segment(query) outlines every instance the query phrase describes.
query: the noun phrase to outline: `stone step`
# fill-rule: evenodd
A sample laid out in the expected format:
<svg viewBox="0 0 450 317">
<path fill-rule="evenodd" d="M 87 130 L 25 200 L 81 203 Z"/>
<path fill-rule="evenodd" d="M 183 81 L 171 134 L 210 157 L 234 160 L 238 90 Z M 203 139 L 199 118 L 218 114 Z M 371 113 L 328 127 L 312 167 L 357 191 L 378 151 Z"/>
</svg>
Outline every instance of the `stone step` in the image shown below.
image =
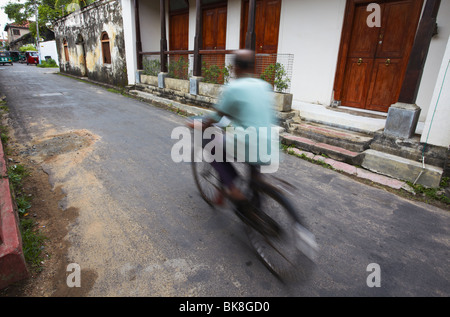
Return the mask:
<svg viewBox="0 0 450 317">
<path fill-rule="evenodd" d="M 382 118 L 381 116 L 371 117 L 364 116 L 364 112 L 358 111 L 346 111 L 349 109 L 342 109 L 341 107 L 333 108 L 315 104 L 310 104 L 301 102 L 292 107 L 294 110 L 298 110 L 302 119 L 306 121 L 319 123 L 341 128 L 352 129 L 350 130 L 371 134 L 381 131 L 385 127 L 386 117 Z"/>
<path fill-rule="evenodd" d="M 325 155 L 333 159 L 343 162 L 355 165 L 360 165 L 362 161 L 363 157 L 363 153 L 359 152 L 351 151 L 341 147 L 328 144 L 328 143 L 321 142 L 308 138 L 285 133 L 280 135 L 281 139 L 281 143 L 289 146 L 293 146 L 299 149 L 320 155 Z"/>
<path fill-rule="evenodd" d="M 204 116 L 213 113 L 212 110 L 185 104 L 177 101 L 157 96 L 151 93 L 146 92 L 139 90 L 130 90 L 129 93 L 139 98 L 156 105 L 160 106 L 164 108 L 168 108 L 174 111 L 180 111 L 184 112 L 187 116 Z"/>
<path fill-rule="evenodd" d="M 423 185 L 427 187 L 435 188 L 439 187 L 443 172 L 443 169 L 435 166 L 425 164 L 425 166 L 420 162 L 414 161 L 394 155 L 370 149 L 365 151 L 363 160 L 361 165 L 366 169 L 381 174 L 406 181 Z"/>
<path fill-rule="evenodd" d="M 289 132 L 295 135 L 311 139 L 317 142 L 331 145 L 355 152 L 362 152 L 368 148 L 373 139 L 373 136 L 366 134 L 329 126 L 322 124 L 307 122 L 301 122 L 297 123 L 291 123 Z"/>
</svg>

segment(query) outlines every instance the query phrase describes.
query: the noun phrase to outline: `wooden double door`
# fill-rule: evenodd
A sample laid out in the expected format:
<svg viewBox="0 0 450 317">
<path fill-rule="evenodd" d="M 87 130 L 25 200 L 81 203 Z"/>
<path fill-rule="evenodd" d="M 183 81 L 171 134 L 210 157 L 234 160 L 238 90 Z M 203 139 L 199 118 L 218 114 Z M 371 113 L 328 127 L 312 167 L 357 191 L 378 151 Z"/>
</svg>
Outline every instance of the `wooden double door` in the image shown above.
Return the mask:
<svg viewBox="0 0 450 317">
<path fill-rule="evenodd" d="M 227 49 L 226 48 L 227 12 L 228 0 L 211 0 L 203 2 L 202 11 L 202 42 L 201 49 L 209 52 L 202 55 L 202 66 L 208 68 L 214 65 L 221 67 L 225 66 L 225 54 L 217 54 L 213 52 Z M 256 45 L 256 53 L 266 55 L 258 57 L 259 72 L 263 72 L 265 67 L 276 62 L 276 56 L 278 45 L 278 41 L 281 6 L 281 0 L 256 0 L 256 7 L 255 23 Z M 187 9 L 170 12 L 169 29 L 169 46 L 170 50 L 188 50 L 188 38 L 189 16 L 188 7 Z M 249 4 L 249 0 L 243 0 L 242 7 L 240 41 L 240 47 L 244 49 L 248 22 Z M 186 57 L 183 55 L 169 57 L 170 62 L 174 62 Z"/>
<path fill-rule="evenodd" d="M 264 78 L 270 83 L 273 84 L 274 78 L 274 73 L 268 76 L 266 72 L 271 67 L 277 63 L 278 42 L 281 7 L 281 0 L 256 0 L 255 21 L 255 52 L 257 55 L 255 69 L 256 76 L 260 76 L 261 74 L 265 74 Z M 244 0 L 242 6 L 242 11 L 240 37 L 240 48 L 245 48 L 245 44 L 248 26 L 249 6 L 249 0 Z"/>
<path fill-rule="evenodd" d="M 176 11 L 169 10 L 169 50 L 174 51 L 188 51 L 189 27 L 189 10 L 188 6 L 180 10 L 174 10 Z M 168 59 L 170 76 L 181 79 L 188 79 L 189 63 L 189 54 L 170 54 Z M 171 9 L 170 5 L 168 9 Z"/>
<path fill-rule="evenodd" d="M 339 62 L 335 82 L 335 92 L 334 99 L 340 101 L 342 106 L 346 106 L 386 112 L 393 103 L 397 102 L 415 35 L 422 7 L 423 0 L 366 1 L 356 0 L 348 0 L 343 32 Z M 369 27 L 368 20 L 372 21 L 374 11 L 366 9 L 370 3 L 378 3 L 379 9 L 381 26 Z"/>
<path fill-rule="evenodd" d="M 202 10 L 202 49 L 211 52 L 208 54 L 202 54 L 202 76 L 204 76 L 206 80 L 213 80 L 218 82 L 216 83 L 223 83 L 224 81 L 223 75 L 218 74 L 217 71 L 212 71 L 213 67 L 221 69 L 226 66 L 225 63 L 225 58 L 226 54 L 222 53 L 215 53 L 214 51 L 226 50 L 227 9 L 227 1 L 216 1 L 204 6 Z M 204 74 L 204 70 L 209 70 L 207 74 L 211 74 L 215 73 L 216 75 L 210 78 L 210 75 Z"/>
<path fill-rule="evenodd" d="M 281 0 L 256 0 L 255 25 L 255 52 L 258 54 L 277 54 L 278 40 L 280 19 L 281 5 Z M 248 26 L 249 5 L 249 1 L 245 0 L 243 3 L 241 23 L 240 45 L 241 49 L 245 47 L 246 34 Z"/>
<path fill-rule="evenodd" d="M 202 11 L 202 49 L 207 50 L 225 50 L 226 46 L 227 13 L 227 2 L 218 2 L 218 3 L 207 6 L 204 7 Z"/>
</svg>

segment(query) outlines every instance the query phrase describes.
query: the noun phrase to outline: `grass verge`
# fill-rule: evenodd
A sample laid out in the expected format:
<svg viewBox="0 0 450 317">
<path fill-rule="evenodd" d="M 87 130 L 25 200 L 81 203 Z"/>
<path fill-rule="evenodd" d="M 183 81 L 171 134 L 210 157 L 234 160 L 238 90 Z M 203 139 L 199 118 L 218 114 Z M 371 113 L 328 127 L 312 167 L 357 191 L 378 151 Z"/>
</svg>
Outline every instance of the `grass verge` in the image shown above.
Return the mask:
<svg viewBox="0 0 450 317">
<path fill-rule="evenodd" d="M 414 184 L 410 182 L 406 183 L 413 189 L 415 194 L 423 196 L 433 200 L 439 201 L 445 204 L 450 205 L 450 198 L 446 196 L 445 192 L 446 188 L 448 188 L 450 184 L 450 178 L 448 177 L 443 177 L 440 183 L 440 184 L 439 188 L 429 188 L 419 184 Z"/>
<path fill-rule="evenodd" d="M 22 238 L 22 244 L 24 256 L 27 263 L 34 272 L 39 272 L 43 269 L 41 263 L 44 259 L 42 252 L 46 238 L 39 229 L 33 218 L 29 216 L 29 212 L 32 206 L 31 203 L 32 197 L 26 194 L 23 189 L 29 173 L 23 165 L 19 164 L 10 164 L 7 168 L 7 173 L 10 184 L 13 200 L 17 208 L 19 219 L 19 227 Z M 1 139 L 4 149 L 6 156 L 9 152 L 8 147 L 9 136 L 8 135 L 8 127 L 3 124 L 3 117 L 8 111 L 8 109 L 4 102 L 0 105 L 0 131 Z"/>
</svg>

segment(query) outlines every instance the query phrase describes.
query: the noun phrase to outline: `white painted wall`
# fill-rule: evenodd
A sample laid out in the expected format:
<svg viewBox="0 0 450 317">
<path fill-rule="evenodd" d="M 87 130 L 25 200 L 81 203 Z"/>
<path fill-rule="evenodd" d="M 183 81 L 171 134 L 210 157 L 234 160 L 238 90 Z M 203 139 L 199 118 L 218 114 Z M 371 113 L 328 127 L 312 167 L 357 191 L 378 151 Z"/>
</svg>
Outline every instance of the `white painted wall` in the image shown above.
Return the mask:
<svg viewBox="0 0 450 317">
<path fill-rule="evenodd" d="M 142 48 L 143 51 L 160 51 L 160 18 L 159 14 L 160 10 L 159 5 L 159 1 L 149 0 L 139 0 L 139 12 Z M 137 56 L 136 43 L 135 20 L 134 0 L 121 0 L 122 4 L 122 13 L 125 45 L 128 82 L 131 85 L 136 83 L 137 69 Z"/>
<path fill-rule="evenodd" d="M 196 19 L 196 1 L 192 0 L 190 1 L 189 2 L 189 37 L 188 41 L 189 41 L 188 45 L 188 49 L 190 50 L 194 50 L 195 42 Z M 169 32 L 168 35 L 169 37 Z"/>
<path fill-rule="evenodd" d="M 426 119 L 423 133 L 421 138 L 421 142 L 446 147 L 450 147 L 450 126 L 449 122 L 450 114 L 450 37 L 448 37 L 445 53 L 441 63 L 440 69 L 432 97 L 430 107 Z"/>
<path fill-rule="evenodd" d="M 278 53 L 294 54 L 293 73 L 291 83 L 291 92 L 294 96 L 294 106 L 300 102 L 329 105 L 333 96 L 333 87 L 339 50 L 346 0 L 304 0 L 300 1 L 292 0 L 282 0 Z"/>
<path fill-rule="evenodd" d="M 40 52 L 42 61 L 45 61 L 45 57 L 47 56 L 51 56 L 52 59 L 55 60 L 59 67 L 59 60 L 56 45 L 56 41 L 52 40 L 54 41 L 50 41 L 42 42 L 40 44 Z"/>
<path fill-rule="evenodd" d="M 142 47 L 143 51 L 159 51 L 160 49 L 161 30 L 160 23 L 160 8 L 159 1 L 151 0 L 140 0 L 139 3 L 140 23 L 141 37 Z M 168 23 L 168 19 L 166 16 L 166 24 Z M 168 24 L 166 28 L 168 35 Z M 168 7 L 166 3 L 166 10 Z"/>
<path fill-rule="evenodd" d="M 125 51 L 127 70 L 128 84 L 131 85 L 136 83 L 137 58 L 136 51 L 136 39 L 135 26 L 134 5 L 133 0 L 122 0 L 122 13 L 124 33 Z"/>
<path fill-rule="evenodd" d="M 294 96 L 293 109 L 300 109 L 301 105 L 308 104 L 330 105 L 333 98 L 333 88 L 337 64 L 345 10 L 346 0 L 282 0 L 279 36 L 278 54 L 294 54 L 294 60 L 291 84 L 291 92 Z M 433 38 L 431 44 L 418 95 L 417 103 L 422 109 L 420 121 L 424 122 L 428 114 L 434 89 L 450 30 L 450 0 L 442 0 L 438 18 L 439 34 Z M 160 31 L 159 1 L 149 0 L 140 0 L 140 14 L 141 36 L 144 51 L 159 51 Z M 228 0 L 226 44 L 226 49 L 234 49 L 239 48 L 241 15 L 241 0 Z M 127 38 L 134 33 L 134 8 L 132 0 L 121 0 L 129 6 L 124 11 L 125 42 L 131 52 L 131 40 Z M 191 0 L 189 14 L 189 49 L 194 50 L 195 22 L 196 16 L 195 1 Z M 135 77 L 131 69 L 132 65 L 128 67 L 130 80 Z M 167 25 L 167 34 L 169 30 Z"/>
<path fill-rule="evenodd" d="M 241 0 L 228 0 L 227 13 L 227 20 L 226 43 L 226 49 L 230 50 L 239 49 L 240 39 L 240 35 L 241 13 Z"/>
<path fill-rule="evenodd" d="M 450 35 L 450 0 L 442 0 L 441 3 L 437 19 L 438 27 L 438 35 L 434 36 L 431 42 L 430 47 L 425 65 L 416 103 L 422 110 L 421 112 L 420 121 L 424 122 L 427 116 L 428 112 L 432 107 L 430 104 L 434 90 L 436 81 L 444 54 L 448 38 Z"/>
</svg>

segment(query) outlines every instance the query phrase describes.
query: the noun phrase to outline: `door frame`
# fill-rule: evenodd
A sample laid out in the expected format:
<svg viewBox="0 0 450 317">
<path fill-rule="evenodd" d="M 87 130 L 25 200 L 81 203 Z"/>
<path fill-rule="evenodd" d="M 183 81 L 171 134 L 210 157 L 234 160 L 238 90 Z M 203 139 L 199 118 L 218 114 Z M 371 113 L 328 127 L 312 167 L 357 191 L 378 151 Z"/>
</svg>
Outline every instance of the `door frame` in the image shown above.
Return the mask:
<svg viewBox="0 0 450 317">
<path fill-rule="evenodd" d="M 340 44 L 333 90 L 333 98 L 332 105 L 336 106 L 340 106 L 344 84 L 346 66 L 349 48 L 351 41 L 352 30 L 355 14 L 355 9 L 357 5 L 363 4 L 367 4 L 375 2 L 374 0 L 347 0 L 345 8 L 344 20 L 341 35 L 341 40 Z M 416 0 L 420 2 L 421 11 L 416 24 L 416 31 L 417 33 L 417 28 L 420 21 L 420 17 L 423 10 L 424 0 Z M 409 59 L 413 44 L 412 42 L 407 53 L 405 64 L 405 69 Z M 397 1 L 399 0 L 384 0 L 376 2 L 390 2 Z"/>
</svg>

